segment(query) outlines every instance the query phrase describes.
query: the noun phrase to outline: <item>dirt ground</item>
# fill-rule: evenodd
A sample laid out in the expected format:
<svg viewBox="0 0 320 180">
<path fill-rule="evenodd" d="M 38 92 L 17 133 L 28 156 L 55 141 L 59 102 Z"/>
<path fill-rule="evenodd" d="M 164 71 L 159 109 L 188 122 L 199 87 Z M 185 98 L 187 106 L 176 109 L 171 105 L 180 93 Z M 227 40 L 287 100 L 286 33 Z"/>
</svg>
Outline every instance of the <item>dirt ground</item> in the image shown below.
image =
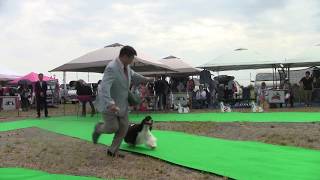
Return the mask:
<svg viewBox="0 0 320 180">
<path fill-rule="evenodd" d="M 54 173 L 68 174 L 109 178 L 144 179 L 227 179 L 216 175 L 197 171 L 175 165 L 159 160 L 153 158 L 125 152 L 126 156 L 124 159 L 114 159 L 106 156 L 107 146 L 97 145 L 77 139 L 60 135 L 35 128 L 29 128 L 6 132 L 0 132 L 0 167 L 21 167 L 38 169 Z M 158 122 L 154 124 L 154 129 L 161 130 L 170 130 L 184 132 L 192 134 L 227 139 L 257 141 L 272 144 L 294 146 L 320 150 L 320 123 L 272 123 L 224 122 L 220 123 L 216 122 Z M 20 113 L 18 118 L 16 112 L 0 112 L 0 121 L 10 121 L 28 118 L 34 118 L 36 113 L 34 110 Z M 272 109 L 269 111 L 319 111 L 320 108 L 311 107 L 313 108 L 304 108 Z M 49 116 L 64 115 L 63 111 L 61 107 L 59 108 L 49 108 Z M 75 105 L 67 105 L 65 114 L 69 115 L 76 114 L 77 110 Z M 196 112 L 203 112 L 208 110 L 199 110 Z M 240 111 L 249 111 L 245 109 Z"/>
<path fill-rule="evenodd" d="M 119 178 L 132 179 L 136 180 L 141 179 L 202 179 L 218 180 L 223 178 L 212 174 L 204 173 L 174 165 L 149 157 L 125 152 L 125 158 L 113 158 L 106 156 L 106 146 L 100 145 L 93 145 L 92 143 L 73 138 L 60 135 L 35 128 L 23 129 L 7 132 L 0 133 L 1 138 L 0 153 L 0 167 L 22 167 L 43 170 L 52 173 L 70 174 L 75 175 L 88 176 L 92 176 L 104 178 Z"/>
</svg>

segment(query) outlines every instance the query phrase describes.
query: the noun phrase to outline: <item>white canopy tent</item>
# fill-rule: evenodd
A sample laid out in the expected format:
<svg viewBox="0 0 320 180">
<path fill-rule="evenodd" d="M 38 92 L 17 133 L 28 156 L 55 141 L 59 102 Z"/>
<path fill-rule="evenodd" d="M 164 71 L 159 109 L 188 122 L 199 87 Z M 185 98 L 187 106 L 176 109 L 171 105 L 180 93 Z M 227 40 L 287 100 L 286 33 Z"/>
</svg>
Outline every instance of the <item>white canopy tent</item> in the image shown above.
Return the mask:
<svg viewBox="0 0 320 180">
<path fill-rule="evenodd" d="M 295 57 L 285 60 L 284 64 L 288 67 L 292 68 L 297 67 L 305 67 L 320 66 L 320 44 L 315 45 L 307 49 L 302 53 L 298 55 Z"/>
<path fill-rule="evenodd" d="M 320 44 L 316 44 L 318 45 L 313 46 L 306 50 L 302 53 L 296 56 L 285 60 L 269 58 L 254 51 L 242 48 L 236 49 L 230 53 L 220 56 L 209 62 L 205 64 L 200 66 L 201 67 L 209 70 L 216 71 L 240 70 L 249 69 L 260 69 L 281 67 L 292 68 L 301 67 L 305 67 L 320 66 Z"/>
<path fill-rule="evenodd" d="M 50 72 L 55 71 L 63 71 L 63 79 L 64 89 L 66 89 L 66 72 L 90 72 L 103 73 L 105 69 L 109 62 L 110 62 L 119 56 L 121 48 L 125 46 L 118 43 L 116 43 L 104 47 L 100 49 L 90 52 L 75 59 L 69 62 L 51 70 Z M 134 60 L 131 66 L 132 69 L 139 73 L 144 72 L 164 71 L 175 72 L 171 68 L 160 62 L 152 59 L 142 53 L 138 51 L 137 53 L 138 55 Z"/>
<path fill-rule="evenodd" d="M 236 49 L 230 53 L 220 56 L 209 62 L 201 66 L 199 66 L 208 70 L 217 71 L 242 70 L 249 69 L 261 69 L 272 68 L 273 70 L 272 76 L 274 81 L 277 80 L 277 76 L 276 71 L 279 67 L 283 73 L 286 73 L 286 77 L 290 79 L 290 68 L 303 67 L 307 67 L 320 66 L 320 43 L 308 49 L 299 55 L 295 57 L 284 60 L 268 57 L 254 51 L 242 48 Z"/>
<path fill-rule="evenodd" d="M 279 66 L 284 62 L 280 60 L 275 60 L 270 57 L 268 57 L 252 50 L 247 49 L 243 48 L 239 48 L 232 51 L 223 55 L 219 56 L 211 61 L 200 66 L 198 67 L 203 68 L 208 70 L 217 71 L 242 70 L 249 69 L 257 69 L 274 68 Z"/>
<path fill-rule="evenodd" d="M 51 70 L 51 71 L 78 72 L 92 72 L 103 73 L 105 68 L 108 63 L 114 59 L 119 56 L 120 49 L 124 46 L 118 43 L 116 43 L 104 47 L 104 48 L 99 49 L 88 53 L 67 63 L 60 66 Z M 171 68 L 162 63 L 158 61 L 153 60 L 139 52 L 138 51 L 138 56 L 135 58 L 131 68 L 138 72 L 144 72 L 165 71 L 173 71 Z"/>
<path fill-rule="evenodd" d="M 16 72 L 7 68 L 3 66 L 1 66 L 0 69 L 0 81 L 7 81 L 15 79 L 20 77 L 22 75 L 20 75 Z"/>
<path fill-rule="evenodd" d="M 169 75 L 184 76 L 195 75 L 200 73 L 201 69 L 197 68 L 194 67 L 187 63 L 181 59 L 177 57 L 170 55 L 172 56 L 169 56 L 159 60 L 162 63 L 168 66 L 177 72 L 160 71 L 154 72 L 142 72 L 141 74 L 149 76 L 152 75 L 159 75 L 164 74 Z"/>
<path fill-rule="evenodd" d="M 274 58 L 266 56 L 256 51 L 244 48 L 238 48 L 228 53 L 224 54 L 201 66 L 199 67 L 209 70 L 218 72 L 223 71 L 241 70 L 260 69 L 266 69 L 271 68 L 273 72 L 273 77 L 275 84 L 274 83 L 275 88 L 277 86 L 276 75 L 277 68 L 279 68 L 283 66 L 284 60 Z"/>
</svg>

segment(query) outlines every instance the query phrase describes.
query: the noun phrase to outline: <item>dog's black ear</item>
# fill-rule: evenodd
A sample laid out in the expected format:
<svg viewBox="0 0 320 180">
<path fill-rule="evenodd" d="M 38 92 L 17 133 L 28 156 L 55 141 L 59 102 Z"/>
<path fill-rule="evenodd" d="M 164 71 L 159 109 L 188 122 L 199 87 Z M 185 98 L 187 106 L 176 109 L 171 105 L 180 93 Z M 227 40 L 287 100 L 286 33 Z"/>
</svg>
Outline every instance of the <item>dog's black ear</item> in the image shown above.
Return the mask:
<svg viewBox="0 0 320 180">
<path fill-rule="evenodd" d="M 151 120 L 152 119 L 151 116 L 147 116 L 146 115 L 145 120 Z"/>
<path fill-rule="evenodd" d="M 150 116 L 146 116 L 141 122 L 140 124 L 143 125 L 145 122 L 150 120 L 152 118 Z"/>
</svg>

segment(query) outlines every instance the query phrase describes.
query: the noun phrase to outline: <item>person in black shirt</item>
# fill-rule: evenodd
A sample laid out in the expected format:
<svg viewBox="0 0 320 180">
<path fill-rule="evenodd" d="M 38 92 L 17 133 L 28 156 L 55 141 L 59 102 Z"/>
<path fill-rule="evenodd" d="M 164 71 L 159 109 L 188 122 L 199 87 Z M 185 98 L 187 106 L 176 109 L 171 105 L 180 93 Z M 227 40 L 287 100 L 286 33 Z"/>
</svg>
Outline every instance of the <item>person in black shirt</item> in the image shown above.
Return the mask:
<svg viewBox="0 0 320 180">
<path fill-rule="evenodd" d="M 83 80 L 79 80 L 76 85 L 77 95 L 79 100 L 82 104 L 82 116 L 86 116 L 86 104 L 88 101 L 91 107 L 91 116 L 94 116 L 95 112 L 95 108 L 92 102 L 93 100 L 93 92 L 90 86 L 86 84 Z"/>
<path fill-rule="evenodd" d="M 169 92 L 169 86 L 167 81 L 166 81 L 163 76 L 162 79 L 159 77 L 158 76 L 158 80 L 156 80 L 154 84 L 154 88 L 157 99 L 156 109 L 159 110 L 164 110 L 162 109 L 166 108 L 166 103 L 167 105 L 166 99 Z"/>
<path fill-rule="evenodd" d="M 28 88 L 27 85 L 23 84 L 19 89 L 19 93 L 21 98 L 21 107 L 23 111 L 28 111 L 29 105 L 28 100 L 30 93 Z"/>
<path fill-rule="evenodd" d="M 310 76 L 310 72 L 308 71 L 306 71 L 305 76 L 306 77 L 304 77 L 300 80 L 300 84 L 302 85 L 304 92 L 305 106 L 311 106 L 311 101 L 313 86 L 313 77 Z"/>
<path fill-rule="evenodd" d="M 157 79 L 154 84 L 154 89 L 156 97 L 156 108 L 157 110 L 161 109 L 161 111 L 163 107 L 162 106 L 163 102 L 162 104 L 162 87 L 163 89 L 161 82 L 161 78 L 159 77 L 157 77 Z"/>
</svg>

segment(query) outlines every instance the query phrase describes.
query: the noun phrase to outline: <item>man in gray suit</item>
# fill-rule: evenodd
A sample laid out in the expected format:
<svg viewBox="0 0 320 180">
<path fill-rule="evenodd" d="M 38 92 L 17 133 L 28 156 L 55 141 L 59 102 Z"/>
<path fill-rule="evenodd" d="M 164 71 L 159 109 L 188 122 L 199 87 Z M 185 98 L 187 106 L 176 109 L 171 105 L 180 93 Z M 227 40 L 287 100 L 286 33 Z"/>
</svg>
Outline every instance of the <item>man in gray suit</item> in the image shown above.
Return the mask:
<svg viewBox="0 0 320 180">
<path fill-rule="evenodd" d="M 115 133 L 112 143 L 107 152 L 108 155 L 114 157 L 116 156 L 121 157 L 125 156 L 119 153 L 119 147 L 127 132 L 129 123 L 128 118 L 128 95 L 131 79 L 131 77 L 134 81 L 139 80 L 147 81 L 148 79 L 136 73 L 131 69 L 129 65 L 133 62 L 134 58 L 137 54 L 133 47 L 128 46 L 124 46 L 120 51 L 119 57 L 112 61 L 108 65 L 105 69 L 103 78 L 101 82 L 101 91 L 99 92 L 98 99 L 97 109 L 101 112 L 104 122 L 97 123 L 93 132 L 92 137 L 93 143 L 96 145 L 101 134 L 111 134 Z"/>
</svg>

